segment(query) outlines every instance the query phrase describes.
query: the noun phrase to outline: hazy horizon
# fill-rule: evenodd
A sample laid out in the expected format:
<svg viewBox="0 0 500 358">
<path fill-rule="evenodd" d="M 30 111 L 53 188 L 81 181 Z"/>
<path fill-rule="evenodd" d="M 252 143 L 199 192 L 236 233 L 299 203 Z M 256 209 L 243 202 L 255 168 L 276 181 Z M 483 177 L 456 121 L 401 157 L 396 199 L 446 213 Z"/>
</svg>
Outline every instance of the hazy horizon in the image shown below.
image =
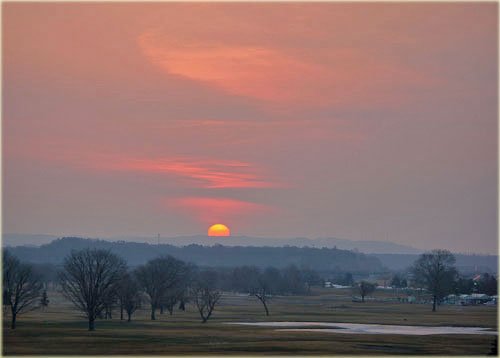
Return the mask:
<svg viewBox="0 0 500 358">
<path fill-rule="evenodd" d="M 338 242 L 335 246 L 341 249 L 348 250 L 358 249 L 361 252 L 371 253 L 365 250 L 367 243 L 374 243 L 378 249 L 376 253 L 386 253 L 413 254 L 431 251 L 433 249 L 411 245 L 400 244 L 394 241 L 380 240 L 364 240 L 348 239 L 330 236 L 328 237 L 301 237 L 297 236 L 285 237 L 273 237 L 241 235 L 232 235 L 228 237 L 210 237 L 206 234 L 197 234 L 174 236 L 160 235 L 159 244 L 171 244 L 175 246 L 197 243 L 202 245 L 211 244 L 251 246 L 264 246 L 269 243 L 272 246 L 277 246 L 281 241 L 283 245 L 298 244 L 297 240 L 302 240 L 298 246 L 302 246 L 323 247 L 322 243 L 328 240 L 333 240 Z M 37 246 L 49 243 L 57 239 L 72 237 L 95 240 L 102 240 L 110 242 L 117 242 L 119 241 L 158 244 L 158 234 L 154 235 L 119 235 L 96 237 L 97 236 L 61 234 L 63 235 L 45 234 L 7 233 L 3 233 L 2 242 L 2 246 Z M 477 255 L 493 255 L 498 256 L 498 252 L 476 251 L 469 250 L 465 251 L 456 250 L 452 248 L 442 247 L 456 254 Z M 389 248 L 389 251 L 384 251 L 383 248 Z M 25 237 L 19 242 L 19 237 Z M 245 239 L 250 239 L 250 241 L 240 241 Z M 357 242 L 360 246 L 356 247 Z M 185 242 L 181 241 L 186 238 Z"/>
<path fill-rule="evenodd" d="M 233 236 L 280 238 L 299 237 L 332 237 L 349 240 L 388 241 L 425 250 L 444 248 L 456 252 L 498 253 L 498 152 L 498 3 L 32 3 L 3 3 L 3 172 L 2 233 L 66 233 L 72 236 L 105 237 L 161 235 L 172 237 L 205 234 L 210 224 L 226 223 Z"/>
</svg>

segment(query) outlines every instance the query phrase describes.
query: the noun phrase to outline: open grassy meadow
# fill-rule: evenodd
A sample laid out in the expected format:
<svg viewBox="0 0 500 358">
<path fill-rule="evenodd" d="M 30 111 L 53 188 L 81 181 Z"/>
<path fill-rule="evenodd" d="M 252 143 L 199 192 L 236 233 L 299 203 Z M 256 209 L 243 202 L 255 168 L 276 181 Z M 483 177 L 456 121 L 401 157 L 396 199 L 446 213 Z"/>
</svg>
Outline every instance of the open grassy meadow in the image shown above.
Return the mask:
<svg viewBox="0 0 500 358">
<path fill-rule="evenodd" d="M 430 305 L 377 302 L 351 303 L 351 291 L 339 289 L 317 289 L 309 296 L 274 297 L 270 304 L 270 316 L 266 317 L 262 306 L 256 298 L 231 294 L 224 295 L 209 321 L 203 325 L 194 306 L 188 303 L 185 313 L 176 309 L 171 317 L 168 313 L 157 315 L 157 321 L 150 321 L 147 306 L 135 313 L 132 322 L 120 321 L 119 310 L 114 310 L 112 320 L 100 320 L 96 322 L 96 332 L 87 332 L 87 323 L 60 294 L 54 291 L 49 292 L 49 307 L 19 316 L 17 330 L 9 330 L 9 316 L 4 315 L 3 330 L 3 355 L 108 355 L 112 354 L 125 355 L 235 354 L 240 355 L 273 354 L 296 355 L 314 354 L 318 355 L 347 354 L 386 354 L 488 355 L 495 335 L 430 335 L 424 336 L 345 334 L 314 332 L 282 332 L 270 327 L 257 327 L 230 325 L 224 323 L 231 322 L 281 321 L 304 321 L 412 325 L 485 327 L 497 330 L 497 308 L 484 306 L 440 306 L 438 312 L 432 313 Z M 393 294 L 386 292 L 377 292 L 373 295 L 380 298 Z"/>
</svg>

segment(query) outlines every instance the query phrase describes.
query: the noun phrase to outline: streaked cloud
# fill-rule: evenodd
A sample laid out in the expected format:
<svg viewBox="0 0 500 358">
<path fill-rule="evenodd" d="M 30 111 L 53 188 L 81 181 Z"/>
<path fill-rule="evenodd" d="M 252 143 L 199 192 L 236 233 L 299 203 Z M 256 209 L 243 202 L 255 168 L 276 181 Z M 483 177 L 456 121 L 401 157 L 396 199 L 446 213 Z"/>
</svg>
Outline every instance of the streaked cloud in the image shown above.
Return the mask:
<svg viewBox="0 0 500 358">
<path fill-rule="evenodd" d="M 262 171 L 250 163 L 242 161 L 186 158 L 161 158 L 159 159 L 122 159 L 107 163 L 101 163 L 100 168 L 103 169 L 163 174 L 178 177 L 184 180 L 191 186 L 210 189 L 233 188 L 265 188 L 278 187 L 283 185 L 276 181 L 272 181 L 266 178 Z"/>
<path fill-rule="evenodd" d="M 353 47 L 342 47 L 316 50 L 316 59 L 302 57 L 278 46 L 270 47 L 263 45 L 229 45 L 211 42 L 210 39 L 200 38 L 184 43 L 177 41 L 174 34 L 163 33 L 161 29 L 145 31 L 138 38 L 139 46 L 150 61 L 171 75 L 179 76 L 197 82 L 201 85 L 214 87 L 232 95 L 248 97 L 273 103 L 307 106 L 360 104 L 367 105 L 394 105 L 407 100 L 404 91 L 439 84 L 439 79 L 428 76 L 391 58 L 376 58 L 369 51 Z"/>
</svg>

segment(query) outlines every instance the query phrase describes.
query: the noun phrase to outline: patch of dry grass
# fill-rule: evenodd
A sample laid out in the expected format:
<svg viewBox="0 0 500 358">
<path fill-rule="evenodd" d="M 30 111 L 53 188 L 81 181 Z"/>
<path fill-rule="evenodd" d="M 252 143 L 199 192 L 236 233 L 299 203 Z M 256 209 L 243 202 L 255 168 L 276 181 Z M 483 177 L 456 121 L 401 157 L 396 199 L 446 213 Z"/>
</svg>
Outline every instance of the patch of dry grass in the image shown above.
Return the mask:
<svg viewBox="0 0 500 358">
<path fill-rule="evenodd" d="M 462 355 L 485 354 L 489 352 L 493 337 L 484 335 L 411 336 L 391 335 L 354 335 L 313 332 L 279 332 L 271 328 L 227 325 L 223 322 L 262 321 L 308 321 L 421 325 L 475 326 L 497 328 L 497 307 L 475 306 L 443 306 L 434 314 L 429 305 L 406 304 L 379 302 L 352 303 L 350 290 L 318 289 L 311 296 L 295 297 L 275 297 L 270 304 L 271 317 L 266 317 L 262 306 L 255 298 L 233 295 L 225 295 L 208 323 L 202 324 L 194 307 L 188 304 L 186 312 L 175 311 L 173 315 L 158 315 L 158 321 L 150 321 L 147 306 L 138 312 L 131 323 L 119 320 L 119 312 L 115 311 L 112 320 L 101 320 L 96 323 L 96 331 L 88 333 L 86 321 L 56 292 L 49 292 L 50 306 L 43 311 L 35 311 L 19 317 L 18 327 L 14 332 L 8 328 L 8 317 L 4 318 L 4 354 L 88 355 L 109 354 L 131 355 L 200 354 L 327 354 L 431 354 Z M 389 296 L 390 292 L 376 292 L 377 297 Z"/>
</svg>

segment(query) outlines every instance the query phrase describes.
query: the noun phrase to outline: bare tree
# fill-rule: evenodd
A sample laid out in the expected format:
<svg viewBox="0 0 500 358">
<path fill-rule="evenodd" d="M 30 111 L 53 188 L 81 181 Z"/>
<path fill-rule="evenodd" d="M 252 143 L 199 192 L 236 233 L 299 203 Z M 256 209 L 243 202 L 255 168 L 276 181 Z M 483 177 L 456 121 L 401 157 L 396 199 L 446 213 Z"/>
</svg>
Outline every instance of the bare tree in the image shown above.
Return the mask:
<svg viewBox="0 0 500 358">
<path fill-rule="evenodd" d="M 157 309 L 161 307 L 164 298 L 168 290 L 176 286 L 183 279 L 183 275 L 186 269 L 184 262 L 170 256 L 166 256 L 151 260 L 136 270 L 135 275 L 140 286 L 148 295 L 151 307 L 151 320 L 155 320 L 156 318 L 155 314 Z"/>
<path fill-rule="evenodd" d="M 298 267 L 292 264 L 293 265 L 289 265 L 282 270 L 283 281 L 285 286 L 286 293 L 293 294 L 303 294 L 307 292 L 307 287 L 305 282 L 302 276 L 302 272 L 298 268 Z"/>
<path fill-rule="evenodd" d="M 280 270 L 273 267 L 269 267 L 262 271 L 257 267 L 253 266 L 244 266 L 233 268 L 229 287 L 240 292 L 246 292 L 255 297 L 261 302 L 265 310 L 266 316 L 269 316 L 269 301 L 275 294 L 294 294 L 309 293 L 310 284 L 319 282 L 319 277 L 316 272 L 308 269 L 299 270 L 295 265 L 291 265 L 280 271 Z"/>
<path fill-rule="evenodd" d="M 179 309 L 185 310 L 185 304 L 188 299 L 188 291 L 193 282 L 196 269 L 194 265 L 188 263 L 184 265 L 183 270 L 179 274 L 179 280 L 173 286 L 166 290 L 165 296 L 162 299 L 162 303 L 163 307 L 167 309 L 170 315 L 172 315 L 175 305 L 179 302 Z"/>
<path fill-rule="evenodd" d="M 124 320 L 124 311 L 125 309 L 124 304 L 126 292 L 129 284 L 132 279 L 129 273 L 125 272 L 115 285 L 115 289 L 114 290 L 116 294 L 117 299 L 120 310 L 120 320 Z"/>
<path fill-rule="evenodd" d="M 269 267 L 262 273 L 257 267 L 251 267 L 244 270 L 246 274 L 245 280 L 247 287 L 248 292 L 255 297 L 262 303 L 265 310 L 266 316 L 269 316 L 268 302 L 271 298 L 273 294 L 277 292 L 277 284 L 281 278 L 279 270 Z"/>
<path fill-rule="evenodd" d="M 40 306 L 43 310 L 43 308 L 48 306 L 49 302 L 50 302 L 47 295 L 47 291 L 45 290 L 43 290 L 42 297 L 40 299 L 39 304 L 40 302 Z"/>
<path fill-rule="evenodd" d="M 3 256 L 3 285 L 4 289 L 3 293 L 4 305 L 8 305 L 11 309 L 11 329 L 16 329 L 16 323 L 17 315 L 37 308 L 35 305 L 39 298 L 43 287 L 40 276 L 34 273 L 32 266 L 27 264 L 22 263 L 15 257 L 11 255 L 8 251 L 4 251 Z"/>
<path fill-rule="evenodd" d="M 433 306 L 432 311 L 436 312 L 437 301 L 453 290 L 453 283 L 457 275 L 457 272 L 454 266 L 455 258 L 451 252 L 444 250 L 434 250 L 430 252 L 422 254 L 415 262 L 411 270 L 416 284 L 424 287 L 433 295 Z"/>
<path fill-rule="evenodd" d="M 304 265 L 301 269 L 301 275 L 306 287 L 307 293 L 310 294 L 311 292 L 311 287 L 314 285 L 322 286 L 322 282 L 321 278 L 317 272 L 313 270 L 308 266 Z"/>
<path fill-rule="evenodd" d="M 116 293 L 119 307 L 120 311 L 120 320 L 124 320 L 124 309 L 125 311 L 124 302 L 124 292 L 126 288 L 126 284 L 124 281 L 124 277 L 122 277 L 118 283 L 116 285 Z M 127 275 L 126 273 L 125 276 Z"/>
<path fill-rule="evenodd" d="M 483 293 L 491 296 L 496 295 L 497 295 L 498 291 L 498 285 L 497 280 L 494 276 L 487 273 L 482 273 L 481 277 L 477 283 L 477 290 L 479 293 Z"/>
<path fill-rule="evenodd" d="M 113 309 L 116 305 L 118 300 L 117 292 L 117 288 L 116 284 L 112 286 L 111 286 L 109 290 L 107 292 L 103 302 L 103 308 L 101 312 L 99 312 L 98 317 L 101 318 L 108 319 L 112 319 L 112 313 Z M 104 317 L 103 315 L 104 312 Z"/>
<path fill-rule="evenodd" d="M 8 312 L 8 308 L 10 307 L 10 302 L 9 291 L 5 288 L 5 284 L 4 283 L 3 294 L 3 298 L 2 302 L 3 306 L 3 312 L 4 316 L 6 316 Z"/>
<path fill-rule="evenodd" d="M 397 274 L 395 274 L 392 278 L 390 283 L 391 287 L 396 288 L 400 288 L 402 287 L 401 280 L 400 276 Z"/>
<path fill-rule="evenodd" d="M 88 320 L 89 331 L 95 330 L 95 320 L 104 309 L 109 300 L 110 295 L 113 287 L 126 270 L 126 264 L 124 260 L 108 251 L 95 249 L 86 249 L 79 251 L 74 251 L 65 259 L 63 269 L 59 274 L 59 278 L 63 294 L 68 299 L 81 311 L 84 313 Z"/>
<path fill-rule="evenodd" d="M 261 301 L 264 306 L 267 315 L 270 315 L 266 304 L 267 300 L 267 286 L 263 280 L 259 280 L 262 278 L 262 274 L 259 268 L 254 266 L 243 266 L 241 267 L 237 267 L 233 270 L 232 275 L 232 280 L 231 287 L 241 292 L 245 292 L 251 295 L 257 297 Z M 262 288 L 259 286 L 264 283 L 264 287 Z"/>
<path fill-rule="evenodd" d="M 192 294 L 193 300 L 200 314 L 203 323 L 206 323 L 211 316 L 214 309 L 220 298 L 222 293 L 217 286 L 217 272 L 210 270 L 198 272 L 192 288 Z"/>
<path fill-rule="evenodd" d="M 165 294 L 161 300 L 161 307 L 166 308 L 170 315 L 172 316 L 175 305 L 185 296 L 184 292 L 186 288 L 182 281 L 179 284 L 167 290 Z"/>
<path fill-rule="evenodd" d="M 125 273 L 120 280 L 117 285 L 117 293 L 118 299 L 120 306 L 120 315 L 123 320 L 123 311 L 125 310 L 128 317 L 127 321 L 130 322 L 133 314 L 139 307 L 140 309 L 142 299 L 139 290 L 139 286 L 136 281 L 129 273 Z"/>
<path fill-rule="evenodd" d="M 362 281 L 357 285 L 357 289 L 362 298 L 362 302 L 366 301 L 365 300 L 365 296 L 366 296 L 374 292 L 376 288 L 376 285 L 372 283 L 366 281 Z"/>
<path fill-rule="evenodd" d="M 128 296 L 127 296 L 124 302 L 124 307 L 128 317 L 126 321 L 131 322 L 131 319 L 134 312 L 141 307 L 142 302 L 142 298 L 139 291 L 132 293 L 133 292 L 132 288 Z"/>
<path fill-rule="evenodd" d="M 178 300 L 179 304 L 178 309 L 184 311 L 186 310 L 186 305 L 190 300 L 190 289 L 195 281 L 196 278 L 197 268 L 193 263 L 187 263 L 185 269 L 184 277 L 181 283 L 181 288 L 179 292 Z"/>
<path fill-rule="evenodd" d="M 272 282 L 268 278 L 265 273 L 260 273 L 257 279 L 258 286 L 254 288 L 253 294 L 256 298 L 260 300 L 264 307 L 267 316 L 269 316 L 268 301 L 271 297 L 272 291 Z"/>
</svg>

